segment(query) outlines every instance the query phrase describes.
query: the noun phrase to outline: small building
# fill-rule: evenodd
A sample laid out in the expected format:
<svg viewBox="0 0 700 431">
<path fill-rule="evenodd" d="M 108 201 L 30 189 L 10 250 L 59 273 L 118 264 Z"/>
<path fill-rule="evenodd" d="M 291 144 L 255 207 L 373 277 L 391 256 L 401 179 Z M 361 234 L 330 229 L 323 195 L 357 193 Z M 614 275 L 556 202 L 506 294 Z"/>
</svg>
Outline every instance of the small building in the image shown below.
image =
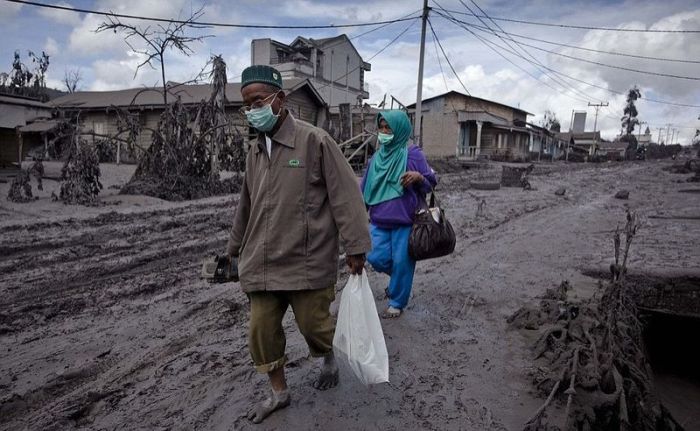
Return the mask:
<svg viewBox="0 0 700 431">
<path fill-rule="evenodd" d="M 450 91 L 422 101 L 422 116 L 421 131 L 423 150 L 428 157 L 456 157 L 469 160 L 484 158 L 511 161 L 528 160 L 530 151 L 530 130 L 526 127 L 527 117 L 532 113 L 500 103 L 468 95 L 455 91 Z M 408 106 L 409 113 L 415 116 L 415 103 Z"/>
<path fill-rule="evenodd" d="M 606 157 L 610 160 L 624 160 L 628 143 L 623 141 L 616 140 L 612 142 L 605 140 L 601 141 L 597 154 L 601 156 Z"/>
<path fill-rule="evenodd" d="M 20 163 L 26 156 L 31 147 L 44 144 L 44 137 L 39 133 L 32 133 L 22 134 L 21 128 L 41 119 L 50 118 L 53 110 L 52 106 L 32 98 L 12 95 L 0 95 L 0 166 L 10 165 L 16 163 Z"/>
<path fill-rule="evenodd" d="M 576 133 L 568 132 L 558 133 L 558 138 L 565 142 L 569 141 L 571 145 L 576 147 L 577 152 L 583 151 L 590 156 L 597 154 L 597 150 L 598 150 L 602 141 L 601 139 L 600 130 L 595 132 L 584 132 Z"/>
<path fill-rule="evenodd" d="M 529 151 L 531 160 L 556 160 L 564 156 L 566 151 L 568 142 L 562 139 L 558 136 L 558 132 L 552 131 L 537 125 L 531 123 L 527 123 L 527 127 L 530 131 L 530 142 Z"/>
<path fill-rule="evenodd" d="M 337 113 L 338 105 L 347 103 L 362 106 L 363 100 L 369 98 L 368 86 L 365 80 L 365 72 L 371 71 L 371 64 L 364 61 L 348 37 L 344 34 L 329 38 L 317 39 L 298 37 L 288 44 L 269 39 L 254 39 L 251 43 L 251 65 L 268 65 L 276 68 L 282 75 L 283 79 L 308 79 L 313 83 L 332 113 Z"/>
<path fill-rule="evenodd" d="M 130 115 L 137 116 L 142 129 L 137 145 L 143 149 L 147 148 L 151 142 L 152 130 L 156 128 L 161 115 L 164 109 L 163 104 L 162 87 L 154 88 L 137 88 L 113 91 L 99 91 L 77 92 L 54 99 L 50 103 L 57 108 L 68 113 L 80 113 L 80 122 L 86 135 L 97 140 L 103 137 L 112 136 L 118 133 L 118 115 L 115 107 L 128 111 Z M 327 120 L 327 110 L 322 98 L 309 79 L 283 79 L 284 89 L 287 95 L 286 106 L 295 117 L 315 125 L 324 124 Z M 169 83 L 168 102 L 174 102 L 178 97 L 183 104 L 192 106 L 211 98 L 212 87 L 208 84 L 184 85 Z M 234 123 L 245 136 L 249 132 L 247 123 L 239 111 L 243 104 L 239 83 L 227 83 L 225 91 L 227 101 L 226 113 L 234 119 Z"/>
<path fill-rule="evenodd" d="M 652 142 L 652 136 L 649 127 L 647 127 L 644 133 L 645 134 L 639 134 L 637 138 L 638 144 L 640 146 L 649 146 Z"/>
</svg>

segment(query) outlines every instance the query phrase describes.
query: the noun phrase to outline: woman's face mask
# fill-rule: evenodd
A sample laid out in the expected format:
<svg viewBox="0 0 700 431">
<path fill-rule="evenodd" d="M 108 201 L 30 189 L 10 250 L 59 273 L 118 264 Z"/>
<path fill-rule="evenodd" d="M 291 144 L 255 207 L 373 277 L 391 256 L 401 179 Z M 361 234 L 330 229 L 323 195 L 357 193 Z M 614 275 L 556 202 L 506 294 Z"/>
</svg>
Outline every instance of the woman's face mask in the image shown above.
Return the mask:
<svg viewBox="0 0 700 431">
<path fill-rule="evenodd" d="M 267 132 L 273 129 L 279 117 L 280 116 L 273 113 L 271 105 L 277 97 L 277 92 L 270 103 L 258 108 L 251 109 L 245 112 L 245 114 L 250 125 L 259 131 L 263 132 Z"/>
<path fill-rule="evenodd" d="M 383 145 L 387 144 L 393 140 L 394 135 L 392 134 L 387 134 L 379 132 L 378 133 L 378 142 L 382 145 Z"/>
</svg>

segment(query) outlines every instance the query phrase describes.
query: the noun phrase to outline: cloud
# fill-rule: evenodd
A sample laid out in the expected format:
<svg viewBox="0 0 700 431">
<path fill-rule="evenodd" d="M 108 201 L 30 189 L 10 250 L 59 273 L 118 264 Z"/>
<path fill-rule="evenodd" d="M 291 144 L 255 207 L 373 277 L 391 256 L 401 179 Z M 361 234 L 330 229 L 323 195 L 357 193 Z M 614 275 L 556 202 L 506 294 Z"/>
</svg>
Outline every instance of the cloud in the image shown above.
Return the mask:
<svg viewBox="0 0 700 431">
<path fill-rule="evenodd" d="M 52 57 L 56 55 L 60 52 L 60 48 L 57 42 L 51 37 L 47 37 L 46 41 L 43 48 L 43 51 L 51 57 Z"/>
<path fill-rule="evenodd" d="M 65 25 L 74 26 L 78 25 L 81 21 L 80 14 L 74 12 L 62 10 L 45 8 L 37 8 L 39 15 L 56 23 Z M 70 4 L 63 2 L 53 3 L 59 6 L 73 8 Z"/>
<path fill-rule="evenodd" d="M 11 20 L 16 17 L 19 13 L 23 5 L 19 4 L 5 2 L 0 9 L 0 22 L 7 22 Z"/>
</svg>

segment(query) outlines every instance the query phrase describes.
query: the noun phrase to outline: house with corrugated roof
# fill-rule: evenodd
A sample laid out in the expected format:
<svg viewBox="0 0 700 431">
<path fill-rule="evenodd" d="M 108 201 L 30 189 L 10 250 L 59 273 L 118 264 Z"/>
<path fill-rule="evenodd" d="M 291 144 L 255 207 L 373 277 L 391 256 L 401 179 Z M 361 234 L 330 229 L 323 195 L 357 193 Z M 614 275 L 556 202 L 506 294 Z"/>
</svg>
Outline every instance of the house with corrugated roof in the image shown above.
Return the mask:
<svg viewBox="0 0 700 431">
<path fill-rule="evenodd" d="M 26 156 L 31 147 L 45 144 L 46 135 L 41 134 L 46 131 L 38 127 L 39 120 L 51 117 L 53 108 L 48 104 L 33 98 L 13 95 L 0 94 L 0 166 L 20 163 Z M 38 124 L 23 132 L 21 129 L 35 122 Z"/>
<path fill-rule="evenodd" d="M 421 131 L 423 150 L 427 157 L 456 157 L 467 160 L 483 158 L 512 161 L 529 159 L 531 130 L 526 127 L 529 112 L 497 102 L 467 95 L 454 90 L 422 100 Z M 416 103 L 407 106 L 410 115 L 415 118 Z"/>
<path fill-rule="evenodd" d="M 86 136 L 96 140 L 117 134 L 119 129 L 117 107 L 133 116 L 137 116 L 141 129 L 137 144 L 143 150 L 151 144 L 152 131 L 156 128 L 164 109 L 162 87 L 151 87 L 109 91 L 84 91 L 72 93 L 55 99 L 50 102 L 53 106 L 67 113 L 79 114 L 79 121 Z M 327 117 L 327 110 L 322 98 L 312 83 L 307 79 L 292 78 L 283 80 L 283 88 L 287 96 L 286 107 L 297 118 L 315 125 L 325 124 Z M 211 98 L 212 88 L 210 84 L 183 84 L 168 83 L 167 102 L 171 103 L 179 99 L 185 106 L 194 106 Z M 225 107 L 226 113 L 232 117 L 235 125 L 244 136 L 250 134 L 249 126 L 239 111 L 243 104 L 240 83 L 228 83 L 225 89 L 226 103 Z"/>
</svg>

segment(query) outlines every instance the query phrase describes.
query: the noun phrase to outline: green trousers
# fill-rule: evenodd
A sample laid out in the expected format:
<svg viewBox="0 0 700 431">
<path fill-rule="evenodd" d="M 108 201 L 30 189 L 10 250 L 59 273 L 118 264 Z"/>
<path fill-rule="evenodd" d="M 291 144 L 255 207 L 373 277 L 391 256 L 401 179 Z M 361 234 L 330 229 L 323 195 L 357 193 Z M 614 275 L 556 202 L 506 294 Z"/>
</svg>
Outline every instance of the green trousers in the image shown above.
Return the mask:
<svg viewBox="0 0 700 431">
<path fill-rule="evenodd" d="M 308 344 L 310 352 L 313 357 L 321 357 L 332 353 L 332 344 L 335 328 L 335 323 L 331 317 L 329 307 L 335 297 L 335 286 L 323 289 L 291 291 L 270 291 L 252 292 L 248 294 L 251 309 L 249 335 L 249 348 L 256 370 L 262 373 L 268 373 L 285 365 L 287 359 L 285 354 L 286 342 L 282 321 L 287 309 L 291 305 L 298 328 Z"/>
</svg>

